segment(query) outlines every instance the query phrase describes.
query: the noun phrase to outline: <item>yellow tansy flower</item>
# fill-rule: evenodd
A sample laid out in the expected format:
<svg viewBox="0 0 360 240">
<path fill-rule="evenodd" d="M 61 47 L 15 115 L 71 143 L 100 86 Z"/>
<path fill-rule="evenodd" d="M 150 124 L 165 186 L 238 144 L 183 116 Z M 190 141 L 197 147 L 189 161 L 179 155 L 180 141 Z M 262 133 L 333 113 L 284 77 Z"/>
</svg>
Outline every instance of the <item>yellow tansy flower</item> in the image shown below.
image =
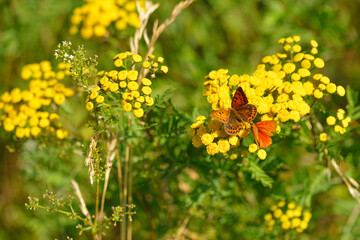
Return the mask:
<svg viewBox="0 0 360 240">
<path fill-rule="evenodd" d="M 260 149 L 257 153 L 257 156 L 260 157 L 258 158 L 262 160 L 266 159 L 267 154 L 265 150 L 264 149 Z"/>
<path fill-rule="evenodd" d="M 152 91 L 150 87 L 146 86 L 142 87 L 141 91 L 146 95 L 150 95 Z"/>
<path fill-rule="evenodd" d="M 126 79 L 128 75 L 128 71 L 126 70 L 121 70 L 123 71 L 119 71 L 118 74 L 118 80 L 125 80 Z"/>
<path fill-rule="evenodd" d="M 320 141 L 324 142 L 325 141 L 327 140 L 327 134 L 325 133 L 321 133 L 319 137 Z"/>
<path fill-rule="evenodd" d="M 134 54 L 133 56 L 132 54 L 132 58 L 135 63 L 141 62 L 142 61 L 142 57 L 138 54 Z"/>
<path fill-rule="evenodd" d="M 336 118 L 332 116 L 328 116 L 330 117 L 327 117 L 326 121 L 329 126 L 334 125 L 335 125 L 336 121 Z"/>
<path fill-rule="evenodd" d="M 133 80 L 133 81 L 137 80 L 138 76 L 138 71 L 134 70 L 130 70 L 129 72 L 128 70 L 128 76 L 127 76 L 129 80 Z"/>
<path fill-rule="evenodd" d="M 147 78 L 142 78 L 141 81 L 144 86 L 150 86 L 152 84 L 151 80 L 150 80 Z"/>
<path fill-rule="evenodd" d="M 316 58 L 313 63 L 314 63 L 314 66 L 318 68 L 323 68 L 325 65 L 324 61 L 322 61 L 324 60 L 320 58 Z"/>
<path fill-rule="evenodd" d="M 327 92 L 329 92 L 331 94 L 335 92 L 336 92 L 337 89 L 335 84 L 333 83 L 329 83 L 326 87 Z"/>
<path fill-rule="evenodd" d="M 89 112 L 90 111 L 94 108 L 94 104 L 91 102 L 87 102 L 86 104 L 86 108 Z"/>
<path fill-rule="evenodd" d="M 123 61 L 121 59 L 117 59 L 114 61 L 114 65 L 117 67 L 119 67 L 123 66 Z"/>
<path fill-rule="evenodd" d="M 138 86 L 137 82 L 129 82 L 128 85 L 129 90 L 130 90 L 134 91 L 138 89 L 139 86 Z"/>
<path fill-rule="evenodd" d="M 100 95 L 95 99 L 97 100 L 94 100 L 98 103 L 103 103 L 104 101 L 104 96 Z"/>
<path fill-rule="evenodd" d="M 144 61 L 142 65 L 144 68 L 149 68 L 150 66 L 150 62 L 148 61 Z"/>
<path fill-rule="evenodd" d="M 162 72 L 166 74 L 168 71 L 168 67 L 166 66 L 161 66 L 160 69 Z"/>
<path fill-rule="evenodd" d="M 213 142 L 214 143 L 210 143 L 206 148 L 208 154 L 210 155 L 214 155 L 218 153 L 219 152 L 219 148 L 217 144 Z M 201 140 L 200 143 L 201 145 Z"/>
<path fill-rule="evenodd" d="M 133 111 L 135 116 L 139 118 L 141 118 L 144 114 L 144 110 L 141 108 L 137 108 L 139 109 L 134 109 Z"/>
<path fill-rule="evenodd" d="M 252 153 L 256 152 L 258 148 L 256 144 L 254 143 L 253 143 L 249 145 L 248 151 L 251 153 Z"/>
<path fill-rule="evenodd" d="M 296 65 L 292 63 L 286 63 L 283 65 L 283 69 L 286 74 L 290 74 L 295 71 L 296 67 Z"/>
<path fill-rule="evenodd" d="M 213 137 L 210 135 L 212 134 L 206 133 L 201 136 L 201 140 L 204 145 L 208 145 L 212 143 L 213 141 Z"/>
<path fill-rule="evenodd" d="M 340 96 L 344 96 L 345 95 L 345 91 L 344 87 L 339 85 L 338 87 L 337 85 L 337 94 Z"/>
</svg>

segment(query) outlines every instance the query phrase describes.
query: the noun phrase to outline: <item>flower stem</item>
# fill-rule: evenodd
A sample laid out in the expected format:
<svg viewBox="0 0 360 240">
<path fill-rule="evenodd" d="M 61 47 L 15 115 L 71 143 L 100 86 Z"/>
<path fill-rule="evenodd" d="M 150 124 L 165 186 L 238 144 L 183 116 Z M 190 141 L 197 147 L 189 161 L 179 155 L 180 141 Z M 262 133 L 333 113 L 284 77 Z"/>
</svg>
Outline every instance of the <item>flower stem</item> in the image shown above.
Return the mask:
<svg viewBox="0 0 360 240">
<path fill-rule="evenodd" d="M 126 146 L 125 159 L 124 180 L 123 199 L 122 206 L 124 212 L 126 209 L 126 202 L 128 194 L 128 184 L 129 166 L 130 149 L 130 145 L 128 142 Z M 126 232 L 126 227 L 127 219 L 125 218 L 123 218 L 121 224 L 121 239 L 124 240 L 125 240 Z"/>
<path fill-rule="evenodd" d="M 128 190 L 128 203 L 126 204 L 131 205 L 132 203 L 132 170 L 131 153 L 131 146 L 129 145 L 128 159 L 129 165 L 129 174 L 128 179 L 129 177 Z M 127 226 L 127 240 L 131 240 L 132 238 L 132 227 L 130 219 Z"/>
</svg>

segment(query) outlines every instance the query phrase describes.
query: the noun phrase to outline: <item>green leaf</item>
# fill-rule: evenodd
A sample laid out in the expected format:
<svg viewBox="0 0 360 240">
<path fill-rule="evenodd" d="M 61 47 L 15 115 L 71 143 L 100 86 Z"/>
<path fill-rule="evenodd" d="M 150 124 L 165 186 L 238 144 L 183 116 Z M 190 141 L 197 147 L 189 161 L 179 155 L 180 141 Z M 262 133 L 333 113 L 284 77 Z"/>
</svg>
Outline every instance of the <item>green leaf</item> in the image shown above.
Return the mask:
<svg viewBox="0 0 360 240">
<path fill-rule="evenodd" d="M 274 181 L 271 177 L 270 177 L 263 171 L 261 167 L 259 167 L 256 163 L 252 161 L 248 161 L 249 165 L 247 170 L 251 173 L 251 177 L 257 181 L 261 182 L 263 185 L 263 186 L 271 188 Z"/>
</svg>

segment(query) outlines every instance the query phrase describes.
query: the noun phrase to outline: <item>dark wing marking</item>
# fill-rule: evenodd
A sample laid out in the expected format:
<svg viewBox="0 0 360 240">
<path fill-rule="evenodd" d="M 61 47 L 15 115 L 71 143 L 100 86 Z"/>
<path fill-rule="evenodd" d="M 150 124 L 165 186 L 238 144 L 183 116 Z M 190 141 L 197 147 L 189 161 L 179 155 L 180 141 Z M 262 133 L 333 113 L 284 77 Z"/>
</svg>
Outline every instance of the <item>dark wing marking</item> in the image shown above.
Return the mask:
<svg viewBox="0 0 360 240">
<path fill-rule="evenodd" d="M 240 132 L 244 127 L 244 125 L 240 122 L 238 121 L 234 115 L 230 115 L 228 122 L 225 124 L 224 128 L 227 134 L 232 135 L 234 135 Z"/>
<path fill-rule="evenodd" d="M 232 100 L 231 107 L 235 109 L 236 110 L 242 106 L 247 104 L 248 102 L 248 100 L 244 92 L 240 86 L 236 91 Z"/>
<path fill-rule="evenodd" d="M 228 122 L 230 114 L 228 110 L 221 110 L 213 112 L 209 115 L 212 117 L 216 119 L 221 122 L 226 123 Z"/>
<path fill-rule="evenodd" d="M 243 106 L 238 109 L 237 108 L 237 112 L 240 116 L 242 121 L 249 123 L 255 118 L 257 113 L 257 109 L 254 105 L 250 104 L 248 104 Z"/>
</svg>

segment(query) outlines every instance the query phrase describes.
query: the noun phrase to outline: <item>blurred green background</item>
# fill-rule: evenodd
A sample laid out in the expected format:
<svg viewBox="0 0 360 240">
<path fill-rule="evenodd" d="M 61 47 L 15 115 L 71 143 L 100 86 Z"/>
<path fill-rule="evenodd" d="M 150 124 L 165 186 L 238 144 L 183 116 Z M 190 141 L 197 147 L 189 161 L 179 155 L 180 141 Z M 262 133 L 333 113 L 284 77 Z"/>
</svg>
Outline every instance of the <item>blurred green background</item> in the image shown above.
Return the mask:
<svg viewBox="0 0 360 240">
<path fill-rule="evenodd" d="M 175 88 L 172 98 L 175 106 L 190 116 L 195 112 L 205 113 L 210 109 L 202 94 L 202 82 L 204 77 L 211 69 L 228 68 L 231 74 L 251 74 L 263 56 L 277 52 L 281 48 L 277 43 L 279 38 L 294 35 L 300 35 L 304 42 L 314 38 L 319 44 L 319 53 L 327 63 L 323 72 L 335 83 L 345 86 L 350 85 L 356 90 L 360 90 L 360 44 L 359 40 L 360 22 L 360 0 L 303 0 L 299 1 L 285 0 L 221 0 L 198 0 L 183 12 L 178 17 L 165 31 L 156 44 L 155 54 L 164 57 L 169 69 L 167 77 L 154 83 L 154 93 L 160 93 L 169 88 Z M 113 33 L 118 39 L 93 38 L 89 40 L 83 40 L 79 35 L 71 36 L 68 32 L 70 25 L 69 18 L 75 8 L 83 4 L 81 0 L 67 0 L 63 1 L 49 0 L 1 0 L 0 5 L 0 72 L 1 80 L 0 93 L 15 87 L 24 88 L 28 83 L 20 79 L 21 68 L 26 64 L 49 60 L 55 64 L 54 51 L 62 40 L 69 40 L 75 45 L 83 44 L 90 55 L 98 54 L 99 58 L 99 69 L 112 69 L 112 57 L 115 53 L 128 50 L 128 37 L 134 33 L 130 28 L 121 33 Z M 86 240 L 86 236 L 79 237 L 74 229 L 75 221 L 69 221 L 66 217 L 41 211 L 33 212 L 26 210 L 24 206 L 28 194 L 40 194 L 47 188 L 57 192 L 71 192 L 70 178 L 78 174 L 86 175 L 87 170 L 82 167 L 82 158 L 66 157 L 64 165 L 49 158 L 56 149 L 44 149 L 41 163 L 35 161 L 30 157 L 35 149 L 29 142 L 25 148 L 26 154 L 10 153 L 5 149 L 7 138 L 2 130 L 0 161 L 0 239 L 64 239 L 68 236 Z M 346 221 L 354 202 L 345 188 L 333 188 L 331 194 L 339 199 L 331 198 L 327 201 L 320 197 L 321 210 L 327 217 L 313 224 L 307 239 L 339 239 L 341 227 Z M 179 1 L 171 0 L 161 0 L 159 9 L 151 17 L 150 25 L 157 17 L 162 22 L 170 15 L 173 8 Z M 75 117 L 77 122 L 83 121 L 85 110 Z M 133 239 L 149 239 L 150 235 L 135 235 Z M 343 108 L 347 102 L 339 102 Z M 334 207 L 328 215 L 325 211 Z M 139 211 L 139 219 L 144 214 Z M 340 205 L 330 201 L 339 201 Z M 69 154 L 64 151 L 63 156 Z"/>
</svg>

